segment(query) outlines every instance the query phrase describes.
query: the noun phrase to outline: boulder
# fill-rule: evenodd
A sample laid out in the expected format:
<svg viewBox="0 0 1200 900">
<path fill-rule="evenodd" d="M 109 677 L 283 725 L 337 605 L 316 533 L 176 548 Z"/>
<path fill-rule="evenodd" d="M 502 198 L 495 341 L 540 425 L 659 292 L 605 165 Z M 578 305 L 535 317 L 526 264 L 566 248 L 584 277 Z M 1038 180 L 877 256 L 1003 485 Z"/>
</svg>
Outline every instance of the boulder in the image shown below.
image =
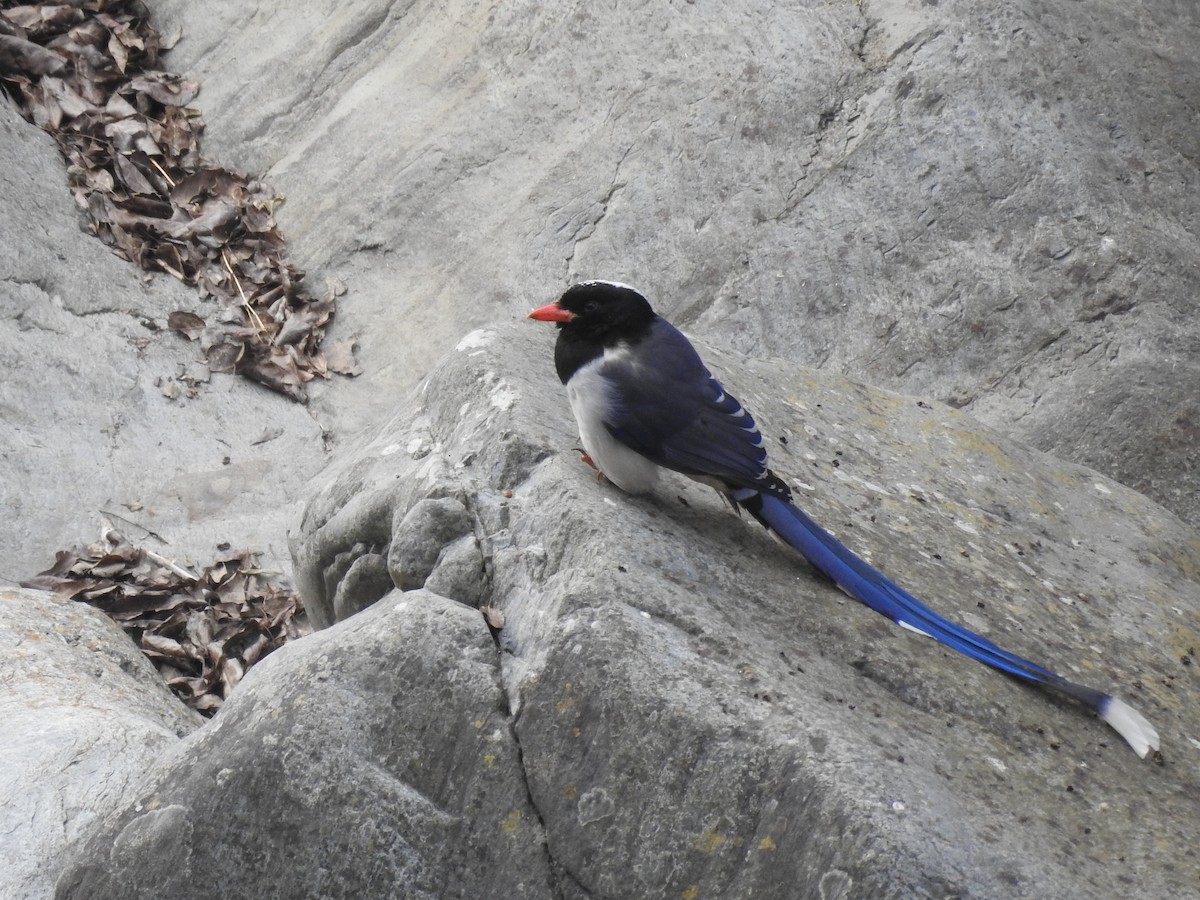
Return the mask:
<svg viewBox="0 0 1200 900">
<path fill-rule="evenodd" d="M 296 576 L 315 618 L 335 619 L 348 555 L 385 559 L 394 584 L 501 611 L 502 674 L 525 777 L 554 865 L 582 896 L 629 897 L 1099 897 L 1121 883 L 1146 896 L 1178 896 L 1200 873 L 1191 845 L 1198 779 L 1189 713 L 1199 697 L 1193 662 L 1200 633 L 1200 540 L 1171 513 L 1103 476 L 1014 443 L 958 411 L 774 360 L 752 360 L 706 348 L 719 377 L 758 417 L 776 466 L 807 510 L 884 571 L 942 612 L 1006 647 L 1082 682 L 1125 696 L 1154 722 L 1164 737 L 1164 765 L 1139 760 L 1115 733 L 1072 702 L 1029 689 L 887 621 L 839 593 L 755 526 L 732 515 L 711 491 L 673 477 L 647 498 L 625 496 L 575 459 L 573 423 L 550 363 L 551 330 L 524 323 L 471 334 L 403 406 L 404 411 L 355 453 L 311 501 L 294 544 Z M 397 647 L 392 665 L 403 665 L 411 651 Z M 459 562 L 466 541 L 474 567 Z"/>
<path fill-rule="evenodd" d="M 531 803 L 499 671 L 497 650 L 477 612 L 451 600 L 419 590 L 394 594 L 368 611 L 274 653 L 250 672 L 214 722 L 170 749 L 145 775 L 134 802 L 122 807 L 109 825 L 74 845 L 71 862 L 57 884 L 57 898 L 246 895 L 299 898 L 448 897 L 551 898 L 550 866 L 542 826 Z"/>
<path fill-rule="evenodd" d="M 1125 695 L 1162 732 L 1163 764 L 1138 759 L 1110 729 L 1073 703 L 1023 686 L 890 623 L 842 595 L 702 487 L 671 477 L 651 497 L 624 496 L 575 459 L 573 425 L 549 361 L 552 333 L 528 322 L 469 334 L 377 434 L 343 456 L 314 491 L 293 545 L 296 575 L 315 617 L 333 625 L 276 653 L 251 671 L 212 723 L 168 747 L 129 796 L 74 842 L 55 897 L 203 896 L 238 891 L 300 897 L 888 897 L 939 896 L 1096 898 L 1119 884 L 1144 896 L 1184 896 L 1197 877 L 1195 799 L 1200 779 L 1189 720 L 1199 696 L 1192 663 L 1200 636 L 1200 540 L 1167 511 L 1101 475 L 1011 442 L 960 412 L 815 371 L 701 348 L 720 377 L 758 415 L 778 470 L 795 488 L 799 502 L 857 550 L 946 615 L 1077 680 Z"/>
<path fill-rule="evenodd" d="M 0 651 L 3 655 L 3 689 L 0 693 L 0 719 L 4 724 L 0 746 L 0 855 L 5 861 L 0 893 L 14 900 L 40 900 L 51 895 L 55 879 L 73 852 L 70 848 L 115 809 L 122 809 L 143 790 L 144 780 L 166 750 L 203 721 L 172 696 L 148 660 L 106 615 L 82 603 L 58 600 L 43 592 L 0 588 Z"/>
</svg>

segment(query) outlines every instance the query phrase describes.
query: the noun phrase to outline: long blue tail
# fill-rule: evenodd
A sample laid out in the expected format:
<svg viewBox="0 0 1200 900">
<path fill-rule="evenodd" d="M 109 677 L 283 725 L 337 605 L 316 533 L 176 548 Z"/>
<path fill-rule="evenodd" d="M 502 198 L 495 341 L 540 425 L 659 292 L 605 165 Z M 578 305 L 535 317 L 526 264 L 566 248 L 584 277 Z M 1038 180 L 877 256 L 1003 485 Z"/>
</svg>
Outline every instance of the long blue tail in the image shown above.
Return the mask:
<svg viewBox="0 0 1200 900">
<path fill-rule="evenodd" d="M 1116 697 L 1070 681 L 1048 669 L 1005 650 L 985 638 L 942 617 L 860 558 L 786 498 L 743 487 L 732 492 L 732 499 L 763 525 L 804 556 L 812 565 L 830 578 L 846 593 L 900 625 L 931 637 L 965 655 L 1025 681 L 1065 693 L 1091 708 L 1117 730 L 1142 758 L 1150 749 L 1159 750 L 1158 732 L 1138 712 Z"/>
</svg>

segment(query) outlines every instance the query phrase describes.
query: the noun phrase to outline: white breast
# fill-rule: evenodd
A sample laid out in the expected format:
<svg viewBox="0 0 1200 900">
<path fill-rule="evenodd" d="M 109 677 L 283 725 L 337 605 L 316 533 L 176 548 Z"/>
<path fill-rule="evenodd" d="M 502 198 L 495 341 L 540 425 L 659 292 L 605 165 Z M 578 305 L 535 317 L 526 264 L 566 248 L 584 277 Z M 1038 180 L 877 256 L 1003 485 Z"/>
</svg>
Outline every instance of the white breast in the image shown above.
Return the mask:
<svg viewBox="0 0 1200 900">
<path fill-rule="evenodd" d="M 583 366 L 571 377 L 567 386 L 568 398 L 577 423 L 584 448 L 600 471 L 611 481 L 623 490 L 630 493 L 643 493 L 652 489 L 658 479 L 658 466 L 613 438 L 604 425 L 603 418 L 613 401 L 611 384 L 599 374 L 599 367 L 614 354 L 620 354 L 622 350 L 617 348 Z"/>
</svg>

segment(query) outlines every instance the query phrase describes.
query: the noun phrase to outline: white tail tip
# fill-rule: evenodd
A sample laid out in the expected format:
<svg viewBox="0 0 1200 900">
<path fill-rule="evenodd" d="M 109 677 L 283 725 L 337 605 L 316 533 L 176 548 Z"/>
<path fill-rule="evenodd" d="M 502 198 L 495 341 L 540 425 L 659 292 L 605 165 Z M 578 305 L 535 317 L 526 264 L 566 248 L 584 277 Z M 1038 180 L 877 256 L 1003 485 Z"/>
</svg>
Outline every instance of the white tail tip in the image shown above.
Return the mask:
<svg viewBox="0 0 1200 900">
<path fill-rule="evenodd" d="M 933 636 L 927 632 L 900 619 L 896 619 L 895 622 L 903 628 L 910 631 L 923 636 L 933 638 Z"/>
<path fill-rule="evenodd" d="M 1099 715 L 1126 740 L 1139 757 L 1144 758 L 1150 750 L 1159 750 L 1159 734 L 1146 718 L 1119 698 L 1109 697 Z"/>
</svg>

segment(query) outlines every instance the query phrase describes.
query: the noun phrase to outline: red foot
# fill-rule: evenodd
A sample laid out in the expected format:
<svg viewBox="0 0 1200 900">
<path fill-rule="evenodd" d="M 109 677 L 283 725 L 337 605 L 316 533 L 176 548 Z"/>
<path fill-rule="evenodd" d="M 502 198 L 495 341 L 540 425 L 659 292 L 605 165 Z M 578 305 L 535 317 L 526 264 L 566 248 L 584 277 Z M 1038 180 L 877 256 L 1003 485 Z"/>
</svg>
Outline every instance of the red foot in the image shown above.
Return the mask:
<svg viewBox="0 0 1200 900">
<path fill-rule="evenodd" d="M 598 480 L 606 480 L 606 476 L 604 474 L 598 467 L 588 453 L 581 451 L 581 455 L 580 457 L 581 461 L 585 463 L 596 471 Z"/>
</svg>

